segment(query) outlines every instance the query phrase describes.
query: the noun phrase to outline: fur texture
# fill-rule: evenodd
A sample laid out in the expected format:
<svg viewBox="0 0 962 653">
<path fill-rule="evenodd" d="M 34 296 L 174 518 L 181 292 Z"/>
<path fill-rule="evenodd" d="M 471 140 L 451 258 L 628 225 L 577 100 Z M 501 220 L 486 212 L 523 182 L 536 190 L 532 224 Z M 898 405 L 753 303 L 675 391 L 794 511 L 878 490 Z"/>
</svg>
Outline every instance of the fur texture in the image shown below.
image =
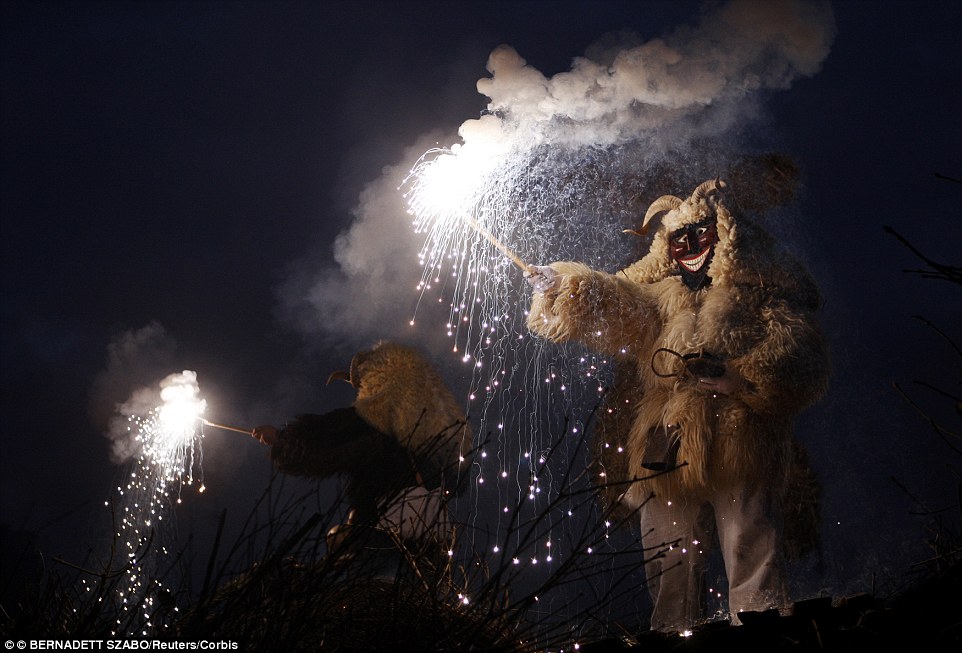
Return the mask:
<svg viewBox="0 0 962 653">
<path fill-rule="evenodd" d="M 321 415 L 301 414 L 286 424 L 271 450 L 272 463 L 279 471 L 291 475 L 322 478 L 341 474 L 345 476 L 347 498 L 354 513 L 355 523 L 375 523 L 382 512 L 384 503 L 392 500 L 406 488 L 416 485 L 417 481 L 410 453 L 394 438 L 377 430 L 360 418 L 352 407 L 345 407 Z M 440 484 L 440 479 L 432 479 L 432 488 Z"/>
<path fill-rule="evenodd" d="M 460 467 L 459 462 L 472 446 L 472 432 L 466 421 L 464 412 L 436 369 L 416 349 L 391 342 L 381 342 L 372 348 L 355 354 L 351 364 L 350 382 L 358 389 L 353 408 L 361 418 L 380 432 L 391 435 L 416 456 L 422 474 L 442 473 L 449 478 Z"/>
<path fill-rule="evenodd" d="M 664 215 L 647 256 L 613 275 L 573 262 L 554 263 L 551 267 L 561 276 L 557 289 L 535 296 L 527 323 L 532 332 L 557 342 L 576 340 L 618 359 L 623 388 L 614 393 L 598 428 L 608 460 L 621 449 L 624 459 L 608 465 L 607 481 L 635 481 L 623 499 L 636 506 L 653 490 L 665 496 L 706 497 L 734 486 L 762 484 L 784 495 L 793 463 L 792 424 L 798 413 L 825 393 L 830 367 L 828 350 L 815 317 L 821 300 L 815 284 L 804 268 L 778 249 L 770 235 L 746 218 L 735 219 L 726 207 L 720 192 L 696 193 Z M 685 287 L 668 252 L 668 234 L 675 229 L 714 216 L 719 238 L 709 270 L 711 285 L 695 292 Z M 695 387 L 697 380 L 685 375 L 679 358 L 657 353 L 662 347 L 683 355 L 704 350 L 724 360 L 748 382 L 732 396 L 713 395 Z M 682 468 L 653 478 L 642 465 L 650 432 L 657 428 L 680 429 L 681 443 L 677 459 Z"/>
</svg>

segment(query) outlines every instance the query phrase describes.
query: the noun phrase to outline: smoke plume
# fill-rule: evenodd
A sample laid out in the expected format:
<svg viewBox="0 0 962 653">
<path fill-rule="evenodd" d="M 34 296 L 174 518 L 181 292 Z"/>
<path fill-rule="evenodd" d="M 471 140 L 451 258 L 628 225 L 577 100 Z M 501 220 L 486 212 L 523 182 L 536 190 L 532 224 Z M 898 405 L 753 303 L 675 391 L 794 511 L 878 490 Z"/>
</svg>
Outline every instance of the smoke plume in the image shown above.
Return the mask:
<svg viewBox="0 0 962 653">
<path fill-rule="evenodd" d="M 409 324 L 417 298 L 416 287 L 421 275 L 417 255 L 421 237 L 415 234 L 399 187 L 408 173 L 410 162 L 437 140 L 425 135 L 415 146 L 407 148 L 401 163 L 385 167 L 381 177 L 369 183 L 361 193 L 352 214 L 354 219 L 350 227 L 336 238 L 334 245 L 335 265 L 318 269 L 310 255 L 290 264 L 286 278 L 279 291 L 279 317 L 304 335 L 327 334 L 330 339 L 329 345 L 337 344 L 350 351 L 380 338 L 409 339 L 413 336 Z"/>
<path fill-rule="evenodd" d="M 835 36 L 834 15 L 827 2 L 795 0 L 737 1 L 707 7 L 694 25 L 683 25 L 647 42 L 632 34 L 606 35 L 573 61 L 570 70 L 548 77 L 530 65 L 511 45 L 495 47 L 486 64 L 490 75 L 477 83 L 477 90 L 489 99 L 487 115 L 463 122 L 458 133 L 462 141 L 450 149 L 466 160 L 474 153 L 509 158 L 524 177 L 501 183 L 519 196 L 525 216 L 564 213 L 574 206 L 581 211 L 581 221 L 592 208 L 611 199 L 597 193 L 556 199 L 554 206 L 534 205 L 528 190 L 538 188 L 584 189 L 601 177 L 609 192 L 629 170 L 641 187 L 665 185 L 665 168 L 685 169 L 684 183 L 719 173 L 722 165 L 744 153 L 746 127 L 763 116 L 764 93 L 788 89 L 797 79 L 818 73 Z M 416 236 L 399 187 L 409 169 L 434 141 L 426 137 L 421 144 L 408 148 L 400 162 L 386 168 L 382 177 L 368 184 L 358 200 L 353 223 L 335 242 L 335 265 L 320 268 L 306 260 L 295 264 L 280 294 L 281 313 L 305 334 L 325 333 L 336 342 L 362 344 L 377 336 L 407 340 L 414 336 L 408 326 L 419 276 L 415 258 L 423 238 Z M 690 187 L 651 188 L 652 195 L 689 192 Z M 529 172 L 536 167 L 547 183 L 538 185 Z M 492 174 L 508 175 L 503 165 Z M 608 225 L 615 234 L 623 225 Z M 555 170 L 543 165 L 549 158 Z"/>
<path fill-rule="evenodd" d="M 123 463 L 137 454 L 138 446 L 129 428 L 129 417 L 144 414 L 162 403 L 158 379 L 170 371 L 178 345 L 159 322 L 152 322 L 144 327 L 121 332 L 108 344 L 106 366 L 94 379 L 90 395 L 90 407 L 93 420 L 110 441 L 110 458 L 113 463 Z"/>
<path fill-rule="evenodd" d="M 797 78 L 817 74 L 834 38 L 834 18 L 829 4 L 787 0 L 764 2 L 738 0 L 707 11 L 697 26 L 679 28 L 662 37 L 622 49 L 606 44 L 591 47 L 587 55 L 575 58 L 570 71 L 547 78 L 531 66 L 511 47 L 503 44 L 492 52 L 486 66 L 492 77 L 478 81 L 478 90 L 490 99 L 489 110 L 504 114 L 519 131 L 533 131 L 548 142 L 570 145 L 612 145 L 638 139 L 649 140 L 663 130 L 690 140 L 709 130 L 713 133 L 730 130 L 762 89 L 786 90 Z"/>
</svg>

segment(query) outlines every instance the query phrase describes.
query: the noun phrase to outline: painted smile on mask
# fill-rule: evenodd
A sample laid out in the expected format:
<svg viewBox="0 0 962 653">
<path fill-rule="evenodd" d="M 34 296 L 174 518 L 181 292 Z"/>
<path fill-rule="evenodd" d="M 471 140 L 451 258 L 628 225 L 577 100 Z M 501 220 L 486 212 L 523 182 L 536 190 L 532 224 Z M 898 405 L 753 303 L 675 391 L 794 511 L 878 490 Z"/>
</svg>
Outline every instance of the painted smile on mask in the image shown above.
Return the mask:
<svg viewBox="0 0 962 653">
<path fill-rule="evenodd" d="M 678 262 L 683 281 L 691 290 L 696 290 L 709 284 L 711 280 L 707 275 L 707 270 L 713 254 L 715 245 L 718 241 L 717 228 L 714 219 L 708 219 L 698 223 L 687 225 L 673 232 L 669 238 L 669 253 L 671 258 Z"/>
<path fill-rule="evenodd" d="M 692 272 L 696 272 L 704 265 L 708 258 L 709 253 L 712 251 L 712 247 L 708 247 L 699 254 L 689 258 L 682 258 L 678 259 L 679 263 Z"/>
</svg>

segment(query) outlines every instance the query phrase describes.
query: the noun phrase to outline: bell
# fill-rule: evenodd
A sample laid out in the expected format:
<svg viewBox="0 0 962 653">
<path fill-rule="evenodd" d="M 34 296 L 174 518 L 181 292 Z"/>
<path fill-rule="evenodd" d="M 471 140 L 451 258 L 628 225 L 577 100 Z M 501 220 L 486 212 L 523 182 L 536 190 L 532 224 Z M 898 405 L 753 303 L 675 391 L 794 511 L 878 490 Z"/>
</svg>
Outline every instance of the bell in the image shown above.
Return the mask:
<svg viewBox="0 0 962 653">
<path fill-rule="evenodd" d="M 644 468 L 658 472 L 670 470 L 677 466 L 676 460 L 681 438 L 679 429 L 674 428 L 670 431 L 664 427 L 656 427 L 649 432 L 644 457 L 641 464 Z"/>
</svg>

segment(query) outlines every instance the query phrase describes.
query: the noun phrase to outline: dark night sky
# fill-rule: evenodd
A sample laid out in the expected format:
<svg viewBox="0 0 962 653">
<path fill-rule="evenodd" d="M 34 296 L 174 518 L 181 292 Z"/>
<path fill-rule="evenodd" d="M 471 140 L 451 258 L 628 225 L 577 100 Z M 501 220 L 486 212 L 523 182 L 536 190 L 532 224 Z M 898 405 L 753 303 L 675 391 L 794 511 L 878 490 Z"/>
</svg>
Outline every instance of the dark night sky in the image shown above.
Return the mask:
<svg viewBox="0 0 962 653">
<path fill-rule="evenodd" d="M 323 411 L 351 400 L 345 389 L 323 388 L 326 375 L 372 338 L 365 324 L 356 343 L 293 327 L 277 296 L 299 261 L 333 266 L 333 239 L 351 226 L 359 194 L 389 166 L 408 161 L 408 148 L 433 129 L 454 143 L 457 127 L 486 107 L 475 88 L 490 50 L 505 42 L 548 76 L 567 70 L 572 59 L 607 32 L 631 29 L 647 39 L 698 17 L 698 2 L 190 2 L 2 2 L 0 12 L 2 58 L 0 212 L 2 231 L 2 454 L 0 458 L 0 520 L 7 528 L 36 533 L 45 551 L 75 559 L 103 539 L 96 526 L 121 468 L 111 463 L 104 429 L 112 404 L 172 371 L 196 369 L 213 418 L 245 425 L 281 421 L 293 411 Z M 796 157 L 804 181 L 795 236 L 827 298 L 823 322 L 832 341 L 836 375 L 828 397 L 804 416 L 799 427 L 824 486 L 831 557 L 823 587 L 846 592 L 874 571 L 897 574 L 925 555 L 925 521 L 889 477 L 895 476 L 934 509 L 952 505 L 961 462 L 891 388 L 897 381 L 958 428 L 958 417 L 912 380 L 925 379 L 957 394 L 961 360 L 945 342 L 912 315 L 922 314 L 948 332 L 961 333 L 959 288 L 902 272 L 920 263 L 882 228 L 889 224 L 938 262 L 960 265 L 962 186 L 935 175 L 962 178 L 962 6 L 956 1 L 834 2 L 837 35 L 820 72 L 765 100 L 773 147 Z M 182 509 L 181 526 L 204 528 L 227 506 L 241 515 L 268 478 L 264 449 L 240 436 L 213 432 L 206 440 L 208 493 Z M 163 327 L 149 358 L 111 369 L 107 349 L 119 336 L 154 323 Z M 958 527 L 958 510 L 944 514 Z"/>
</svg>

